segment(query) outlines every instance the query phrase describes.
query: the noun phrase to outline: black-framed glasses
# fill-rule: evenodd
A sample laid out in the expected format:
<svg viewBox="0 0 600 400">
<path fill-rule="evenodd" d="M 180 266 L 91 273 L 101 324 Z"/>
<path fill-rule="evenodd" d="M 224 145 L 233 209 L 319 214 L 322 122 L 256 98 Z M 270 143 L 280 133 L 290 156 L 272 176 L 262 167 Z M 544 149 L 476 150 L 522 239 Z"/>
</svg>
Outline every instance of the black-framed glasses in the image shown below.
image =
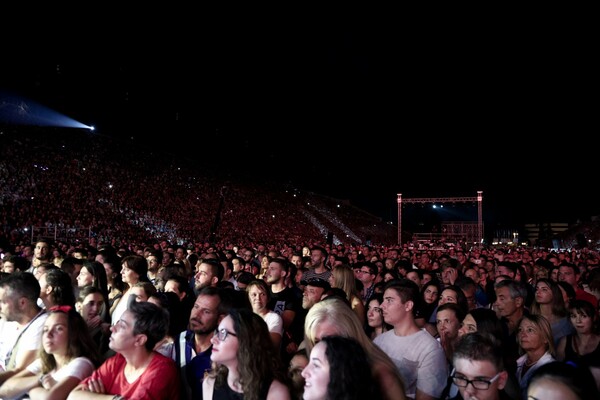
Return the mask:
<svg viewBox="0 0 600 400">
<path fill-rule="evenodd" d="M 501 373 L 502 372 L 498 372 L 495 376 L 488 380 L 479 378 L 473 379 L 475 380 L 470 380 L 465 377 L 461 375 L 457 376 L 455 372 L 451 376 L 453 381 L 456 386 L 461 387 L 467 387 L 469 383 L 476 389 L 481 390 L 485 390 L 489 389 L 490 385 L 498 379 Z"/>
<path fill-rule="evenodd" d="M 227 330 L 223 328 L 224 329 L 215 329 L 214 335 L 218 340 L 222 342 L 226 339 L 228 335 L 233 335 L 231 336 L 237 337 L 237 335 L 232 332 L 230 332 Z"/>
</svg>

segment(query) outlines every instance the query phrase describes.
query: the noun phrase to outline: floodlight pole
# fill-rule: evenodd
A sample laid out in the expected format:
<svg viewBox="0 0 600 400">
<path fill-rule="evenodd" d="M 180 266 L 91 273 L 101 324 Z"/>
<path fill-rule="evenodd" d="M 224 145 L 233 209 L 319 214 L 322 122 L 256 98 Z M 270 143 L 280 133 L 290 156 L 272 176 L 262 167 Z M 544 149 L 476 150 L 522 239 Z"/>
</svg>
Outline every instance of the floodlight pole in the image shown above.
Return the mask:
<svg viewBox="0 0 600 400">
<path fill-rule="evenodd" d="M 402 244 L 401 231 L 402 233 L 402 210 L 401 212 L 402 206 L 402 197 L 401 199 L 402 194 L 398 192 L 397 196 L 398 210 L 398 236 L 397 241 L 399 246 L 403 245 Z"/>
</svg>

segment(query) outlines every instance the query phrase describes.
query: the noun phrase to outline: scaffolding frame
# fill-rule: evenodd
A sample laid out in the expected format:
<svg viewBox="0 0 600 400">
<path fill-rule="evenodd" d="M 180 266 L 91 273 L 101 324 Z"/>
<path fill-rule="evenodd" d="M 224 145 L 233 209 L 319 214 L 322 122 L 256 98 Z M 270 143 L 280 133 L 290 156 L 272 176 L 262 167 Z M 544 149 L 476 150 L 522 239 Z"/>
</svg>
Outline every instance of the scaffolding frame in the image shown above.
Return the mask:
<svg viewBox="0 0 600 400">
<path fill-rule="evenodd" d="M 476 202 L 478 210 L 477 233 L 477 239 L 480 244 L 483 238 L 483 224 L 482 209 L 483 191 L 477 191 L 477 197 L 437 197 L 415 198 L 409 198 L 403 199 L 401 193 L 397 193 L 398 215 L 398 237 L 397 239 L 398 245 L 402 245 L 402 203 L 411 204 L 438 203 Z"/>
</svg>

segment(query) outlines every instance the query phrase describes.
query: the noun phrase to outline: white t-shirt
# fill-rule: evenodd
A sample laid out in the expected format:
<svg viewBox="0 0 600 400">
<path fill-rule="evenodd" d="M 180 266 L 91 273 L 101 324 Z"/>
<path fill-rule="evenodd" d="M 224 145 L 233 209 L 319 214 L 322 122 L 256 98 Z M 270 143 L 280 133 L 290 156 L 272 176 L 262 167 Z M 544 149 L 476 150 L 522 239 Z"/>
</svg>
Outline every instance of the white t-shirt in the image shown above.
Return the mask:
<svg viewBox="0 0 600 400">
<path fill-rule="evenodd" d="M 28 325 L 22 328 L 15 322 L 4 322 L 0 337 L 0 357 L 2 357 L 1 364 L 4 370 L 9 361 L 10 355 L 17 343 L 18 338 L 17 354 L 23 351 L 36 351 L 40 348 L 43 326 L 48 314 L 45 312 L 37 315 L 35 319 Z"/>
<path fill-rule="evenodd" d="M 411 398 L 415 398 L 417 389 L 435 398 L 441 395 L 447 383 L 448 373 L 448 366 L 444 352 L 440 344 L 426 330 L 420 330 L 416 333 L 408 336 L 397 336 L 393 329 L 376 337 L 373 342 L 389 356 L 397 367 L 404 381 L 406 395 Z"/>
<path fill-rule="evenodd" d="M 55 381 L 59 382 L 68 377 L 74 377 L 80 380 L 84 379 L 91 375 L 95 369 L 95 367 L 89 359 L 85 357 L 78 357 L 71 360 L 69 363 L 59 370 L 54 370 L 49 373 Z M 27 370 L 31 372 L 35 375 L 40 374 L 42 370 L 42 364 L 40 359 L 37 359 L 27 367 Z"/>
<path fill-rule="evenodd" d="M 273 311 L 269 311 L 263 318 L 267 324 L 269 332 L 273 333 L 277 333 L 283 336 L 283 321 L 281 316 Z"/>
</svg>

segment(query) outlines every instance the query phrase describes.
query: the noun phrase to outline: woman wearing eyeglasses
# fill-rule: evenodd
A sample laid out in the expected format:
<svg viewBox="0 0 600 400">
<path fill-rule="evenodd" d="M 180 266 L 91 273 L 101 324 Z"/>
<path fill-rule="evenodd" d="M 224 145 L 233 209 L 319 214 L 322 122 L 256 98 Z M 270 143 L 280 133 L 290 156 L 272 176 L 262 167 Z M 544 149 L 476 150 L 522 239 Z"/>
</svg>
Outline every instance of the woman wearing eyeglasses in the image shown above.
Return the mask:
<svg viewBox="0 0 600 400">
<path fill-rule="evenodd" d="M 220 323 L 211 341 L 213 346 L 211 357 L 213 367 L 203 382 L 203 400 L 210 400 L 241 399 L 245 400 L 276 399 L 289 400 L 291 398 L 286 376 L 278 354 L 271 340 L 266 322 L 259 316 L 250 310 L 242 309 L 232 309 L 229 313 Z"/>
</svg>

